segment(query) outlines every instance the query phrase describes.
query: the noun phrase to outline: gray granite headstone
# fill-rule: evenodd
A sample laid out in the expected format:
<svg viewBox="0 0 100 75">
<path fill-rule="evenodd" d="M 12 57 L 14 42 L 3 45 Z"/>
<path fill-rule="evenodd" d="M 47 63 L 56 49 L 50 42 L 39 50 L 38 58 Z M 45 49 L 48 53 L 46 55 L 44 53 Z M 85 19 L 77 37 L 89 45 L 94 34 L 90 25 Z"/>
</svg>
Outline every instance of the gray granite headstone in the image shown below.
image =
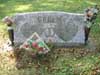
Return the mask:
<svg viewBox="0 0 100 75">
<path fill-rule="evenodd" d="M 12 18 L 14 20 L 15 26 L 14 33 L 15 43 L 23 43 L 28 38 L 35 32 L 37 32 L 43 40 L 47 42 L 48 44 L 48 42 L 55 43 L 61 45 L 74 44 L 72 45 L 80 44 L 84 44 L 84 37 L 85 39 L 84 32 L 84 27 L 86 24 L 84 21 L 84 16 L 83 14 L 71 13 L 62 12 L 54 11 L 42 11 L 40 12 L 33 12 L 23 13 L 19 13 L 15 14 Z"/>
</svg>

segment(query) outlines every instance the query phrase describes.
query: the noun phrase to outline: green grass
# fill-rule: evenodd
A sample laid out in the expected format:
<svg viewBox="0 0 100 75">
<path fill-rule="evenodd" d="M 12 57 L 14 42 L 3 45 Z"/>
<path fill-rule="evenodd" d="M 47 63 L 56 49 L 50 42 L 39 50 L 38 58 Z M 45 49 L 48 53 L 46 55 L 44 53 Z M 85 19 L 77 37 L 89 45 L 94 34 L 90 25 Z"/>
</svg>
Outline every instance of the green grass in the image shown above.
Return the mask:
<svg viewBox="0 0 100 75">
<path fill-rule="evenodd" d="M 49 53 L 47 54 L 49 55 L 42 56 L 44 55 L 39 55 L 37 58 L 33 59 L 28 52 L 27 52 L 23 50 L 18 51 L 18 50 L 16 51 L 17 55 L 12 52 L 7 53 L 7 52 L 2 54 L 1 56 L 0 54 L 0 61 L 1 59 L 0 64 L 1 62 L 0 67 L 0 75 L 95 75 L 92 73 L 96 73 L 96 75 L 99 75 L 100 73 L 100 72 L 97 71 L 100 70 L 100 58 L 99 53 L 96 53 L 96 54 L 88 50 L 87 51 L 84 49 L 82 50 L 86 53 L 85 54 L 81 54 L 81 48 L 76 48 L 74 52 L 68 52 L 70 51 L 70 47 L 69 49 L 59 49 L 53 50 Z M 17 65 L 20 65 L 16 67 L 20 68 L 18 70 L 15 66 L 17 62 Z"/>
<path fill-rule="evenodd" d="M 24 70 L 23 68 L 19 70 L 15 67 L 16 63 L 16 59 L 18 59 L 13 54 L 7 53 L 0 54 L 0 75 L 100 75 L 100 53 L 96 53 L 96 54 L 92 52 L 88 53 L 84 48 L 83 51 L 84 51 L 82 55 L 81 53 L 82 49 L 75 49 L 74 53 L 70 51 L 74 49 L 67 49 L 69 50 L 68 52 L 66 48 L 66 50 L 61 49 L 60 51 L 56 50 L 51 52 L 46 56 L 48 57 L 40 57 L 40 58 L 33 61 L 30 60 L 34 60 L 30 58 L 32 57 L 28 57 L 28 55 L 24 53 L 21 54 L 21 51 L 19 55 L 21 55 L 22 56 L 20 62 L 22 67 L 24 67 Z M 6 16 L 11 16 L 16 13 L 26 12 L 43 11 L 61 11 L 77 13 L 83 13 L 85 8 L 86 9 L 88 6 L 92 6 L 96 4 L 100 5 L 100 1 L 98 0 L 0 0 L 0 35 L 0 45 L 2 44 L 3 40 L 5 40 L 7 36 L 6 34 L 7 34 L 5 23 L 4 25 L 1 20 Z M 92 28 L 90 36 L 96 44 L 98 47 L 98 51 L 100 51 L 100 15 L 99 13 L 97 20 L 96 18 L 96 21 Z M 30 64 L 25 62 L 29 61 L 33 63 Z"/>
</svg>

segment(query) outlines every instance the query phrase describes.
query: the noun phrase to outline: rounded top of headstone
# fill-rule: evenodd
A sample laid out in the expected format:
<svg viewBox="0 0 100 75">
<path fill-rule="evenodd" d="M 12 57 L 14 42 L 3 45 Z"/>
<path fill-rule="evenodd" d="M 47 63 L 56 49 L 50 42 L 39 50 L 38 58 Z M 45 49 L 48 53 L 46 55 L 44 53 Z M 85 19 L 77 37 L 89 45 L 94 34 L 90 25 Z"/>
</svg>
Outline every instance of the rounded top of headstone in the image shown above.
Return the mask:
<svg viewBox="0 0 100 75">
<path fill-rule="evenodd" d="M 58 14 L 56 15 L 60 14 L 64 14 L 75 15 L 83 15 L 85 14 L 77 13 L 73 13 L 60 11 L 34 11 L 36 12 L 31 12 L 19 13 L 14 14 L 16 15 L 20 15 L 33 14 L 38 14 L 42 13 L 47 14 Z"/>
</svg>

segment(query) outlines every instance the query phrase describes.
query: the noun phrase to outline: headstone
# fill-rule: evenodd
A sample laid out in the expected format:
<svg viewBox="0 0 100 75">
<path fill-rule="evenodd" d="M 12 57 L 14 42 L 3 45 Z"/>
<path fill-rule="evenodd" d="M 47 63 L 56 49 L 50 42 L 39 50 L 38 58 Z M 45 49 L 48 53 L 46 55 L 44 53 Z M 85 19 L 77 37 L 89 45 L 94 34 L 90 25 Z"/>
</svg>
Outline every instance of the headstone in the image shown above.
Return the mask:
<svg viewBox="0 0 100 75">
<path fill-rule="evenodd" d="M 34 12 L 22 13 L 18 13 L 14 15 L 13 15 L 12 19 L 14 20 L 15 26 L 14 28 L 15 32 L 14 30 L 15 35 L 14 33 L 15 43 L 18 44 L 23 43 L 28 37 L 32 35 L 32 33 L 37 32 L 42 39 L 46 42 L 49 43 L 53 43 L 60 46 L 65 45 L 77 45 L 84 44 L 85 40 L 84 42 L 85 35 L 84 37 L 84 27 L 86 24 L 84 21 L 84 16 L 83 14 L 71 13 L 62 12 L 56 11 L 42 11 L 40 12 Z"/>
</svg>

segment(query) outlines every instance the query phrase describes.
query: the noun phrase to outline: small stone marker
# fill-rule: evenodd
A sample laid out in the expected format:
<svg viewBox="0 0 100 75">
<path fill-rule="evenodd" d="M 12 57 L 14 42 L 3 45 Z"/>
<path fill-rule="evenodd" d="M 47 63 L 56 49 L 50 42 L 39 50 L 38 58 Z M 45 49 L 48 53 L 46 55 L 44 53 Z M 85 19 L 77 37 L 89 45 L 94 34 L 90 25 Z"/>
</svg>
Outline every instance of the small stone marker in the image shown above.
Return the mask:
<svg viewBox="0 0 100 75">
<path fill-rule="evenodd" d="M 14 35 L 15 44 L 20 44 L 22 43 L 30 36 L 35 32 L 37 32 L 44 42 L 45 41 L 47 43 L 53 43 L 59 46 L 68 45 L 74 45 L 72 46 L 77 45 L 83 44 L 85 43 L 84 38 L 85 40 L 84 31 L 84 27 L 86 24 L 84 21 L 84 16 L 83 14 L 71 13 L 62 12 L 56 11 L 40 11 L 42 12 L 37 12 L 21 13 L 15 14 L 12 18 L 15 24 Z"/>
</svg>

